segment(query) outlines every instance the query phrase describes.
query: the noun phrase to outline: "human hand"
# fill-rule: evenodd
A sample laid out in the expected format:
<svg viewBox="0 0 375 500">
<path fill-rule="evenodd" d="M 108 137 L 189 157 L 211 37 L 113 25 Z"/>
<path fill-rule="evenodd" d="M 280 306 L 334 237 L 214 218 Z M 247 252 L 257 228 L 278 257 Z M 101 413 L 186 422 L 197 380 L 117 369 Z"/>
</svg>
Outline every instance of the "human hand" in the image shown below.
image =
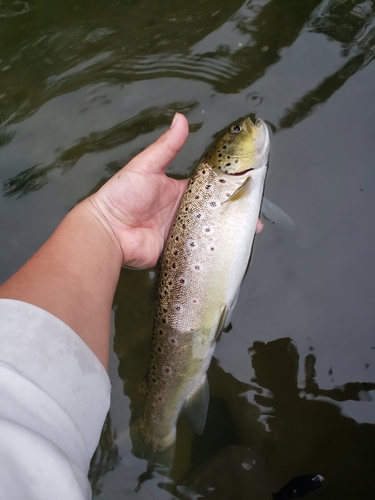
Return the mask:
<svg viewBox="0 0 375 500">
<path fill-rule="evenodd" d="M 187 186 L 187 180 L 178 180 L 165 176 L 166 166 L 171 162 L 183 145 L 188 135 L 188 124 L 186 118 L 182 115 L 177 113 L 174 118 L 170 129 L 166 132 L 154 143 L 133 159 L 117 173 L 97 192 L 86 200 L 86 206 L 104 226 L 121 252 L 123 265 L 138 268 L 146 268 L 155 265 L 164 245 L 165 240 L 182 196 Z"/>
</svg>

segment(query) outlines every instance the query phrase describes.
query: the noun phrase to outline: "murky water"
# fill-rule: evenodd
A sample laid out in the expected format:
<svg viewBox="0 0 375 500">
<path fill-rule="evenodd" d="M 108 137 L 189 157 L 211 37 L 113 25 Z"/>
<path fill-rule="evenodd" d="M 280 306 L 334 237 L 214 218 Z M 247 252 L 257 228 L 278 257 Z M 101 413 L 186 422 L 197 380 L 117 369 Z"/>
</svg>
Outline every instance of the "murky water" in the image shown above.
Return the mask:
<svg viewBox="0 0 375 500">
<path fill-rule="evenodd" d="M 161 475 L 146 481 L 138 493 L 133 492 L 147 464 L 132 454 L 129 435 L 130 405 L 137 406 L 137 387 L 146 370 L 152 319 L 152 273 L 123 270 L 115 299 L 113 318 L 114 346 L 111 354 L 112 406 L 90 473 L 94 494 L 103 500 L 160 498 L 269 499 L 271 494 L 296 475 L 318 472 L 325 476 L 325 486 L 310 497 L 333 500 L 375 497 L 375 239 L 374 222 L 375 200 L 375 6 L 373 1 L 323 0 L 260 0 L 248 1 L 201 0 L 151 1 L 0 1 L 0 281 L 7 279 L 44 241 L 71 207 L 99 186 L 166 129 L 175 111 L 184 112 L 192 128 L 187 144 L 168 172 L 186 176 L 219 129 L 248 112 L 266 120 L 271 130 L 271 155 L 265 195 L 289 214 L 297 225 L 293 232 L 266 222 L 264 231 L 256 239 L 252 261 L 233 318 L 233 329 L 221 338 L 209 371 L 211 399 L 204 435 L 196 437 L 185 420 L 180 418 L 176 454 L 170 479 Z"/>
</svg>

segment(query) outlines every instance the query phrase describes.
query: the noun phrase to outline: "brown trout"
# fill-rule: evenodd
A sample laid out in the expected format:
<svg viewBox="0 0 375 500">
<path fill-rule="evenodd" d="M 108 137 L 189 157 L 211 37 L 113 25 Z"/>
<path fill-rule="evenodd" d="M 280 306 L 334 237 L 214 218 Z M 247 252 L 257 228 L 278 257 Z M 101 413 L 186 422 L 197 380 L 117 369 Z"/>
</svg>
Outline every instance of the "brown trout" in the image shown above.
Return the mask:
<svg viewBox="0 0 375 500">
<path fill-rule="evenodd" d="M 260 210 L 269 151 L 269 136 L 266 124 L 258 119 L 254 125 L 249 117 L 236 123 L 209 149 L 195 168 L 169 233 L 161 259 L 157 293 L 157 299 L 148 372 L 145 381 L 146 397 L 144 413 L 137 425 L 143 440 L 144 456 L 164 450 L 175 442 L 177 420 L 183 407 L 187 409 L 195 431 L 201 434 L 205 423 L 209 397 L 206 373 L 214 351 L 215 344 L 222 331 L 228 324 L 249 260 Z"/>
</svg>

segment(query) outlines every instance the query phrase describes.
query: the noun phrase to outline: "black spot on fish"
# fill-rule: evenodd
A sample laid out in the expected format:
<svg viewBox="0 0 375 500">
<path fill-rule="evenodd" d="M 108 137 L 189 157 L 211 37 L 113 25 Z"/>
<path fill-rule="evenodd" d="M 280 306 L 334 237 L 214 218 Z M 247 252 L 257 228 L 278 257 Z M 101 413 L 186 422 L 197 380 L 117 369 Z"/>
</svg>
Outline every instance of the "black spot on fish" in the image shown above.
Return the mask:
<svg viewBox="0 0 375 500">
<path fill-rule="evenodd" d="M 164 333 L 162 329 L 159 329 L 159 334 L 162 335 Z"/>
<path fill-rule="evenodd" d="M 162 350 L 160 346 L 158 347 L 157 348 L 158 352 L 161 352 Z"/>
<path fill-rule="evenodd" d="M 302 475 L 296 477 L 290 481 L 282 488 L 276 493 L 271 494 L 275 500 L 288 500 L 305 496 L 308 493 L 317 489 L 321 487 L 324 481 L 324 477 L 319 474 L 313 475 Z"/>
<path fill-rule="evenodd" d="M 166 322 L 166 319 L 164 318 L 163 317 L 162 321 L 165 325 Z"/>
<path fill-rule="evenodd" d="M 224 144 L 223 149 L 227 149 L 227 146 L 225 145 Z"/>
<path fill-rule="evenodd" d="M 219 179 L 219 182 L 223 184 L 227 182 L 226 181 L 225 179 Z"/>
<path fill-rule="evenodd" d="M 196 194 L 195 199 L 199 199 L 199 195 L 197 195 Z"/>
<path fill-rule="evenodd" d="M 230 162 L 225 165 L 229 167 L 231 164 Z"/>
<path fill-rule="evenodd" d="M 200 213 L 196 215 L 197 218 L 201 218 L 201 214 Z"/>
<path fill-rule="evenodd" d="M 172 265 L 173 270 L 174 269 L 176 268 L 176 264 L 174 262 Z"/>
<path fill-rule="evenodd" d="M 206 234 L 207 232 L 208 234 L 211 230 L 211 228 L 207 227 L 205 229 Z"/>
<path fill-rule="evenodd" d="M 176 250 L 173 252 L 176 257 L 178 255 L 178 251 Z"/>
<path fill-rule="evenodd" d="M 216 207 L 217 203 L 216 205 L 216 202 L 212 201 L 211 203 L 210 201 L 210 206 L 215 207 Z"/>
<path fill-rule="evenodd" d="M 224 156 L 220 153 L 218 155 L 218 157 L 222 158 L 220 157 Z"/>
<path fill-rule="evenodd" d="M 185 279 L 181 278 L 180 281 L 181 284 L 184 284 L 185 283 Z"/>
<path fill-rule="evenodd" d="M 208 189 L 212 186 L 209 184 L 207 186 L 206 184 L 206 189 Z"/>
<path fill-rule="evenodd" d="M 201 173 L 206 174 L 206 171 L 204 170 L 201 171 L 203 172 Z"/>
</svg>

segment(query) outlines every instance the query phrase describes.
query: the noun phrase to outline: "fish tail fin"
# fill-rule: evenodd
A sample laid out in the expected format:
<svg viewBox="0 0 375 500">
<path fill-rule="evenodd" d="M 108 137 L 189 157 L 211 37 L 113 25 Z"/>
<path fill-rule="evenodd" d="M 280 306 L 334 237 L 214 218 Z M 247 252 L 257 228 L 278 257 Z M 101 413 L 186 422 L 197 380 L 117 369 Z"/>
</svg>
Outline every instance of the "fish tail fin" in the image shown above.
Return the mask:
<svg viewBox="0 0 375 500">
<path fill-rule="evenodd" d="M 155 444 L 152 438 L 143 431 L 142 426 L 142 419 L 139 418 L 130 425 L 130 434 L 133 446 L 132 453 L 138 458 L 147 460 L 147 469 L 138 478 L 138 483 L 135 489 L 137 493 L 144 482 L 152 479 L 156 476 L 160 476 L 169 477 L 175 453 L 175 442 L 174 442 L 163 450 L 155 449 Z"/>
<path fill-rule="evenodd" d="M 163 467 L 170 467 L 173 461 L 175 446 L 175 431 L 172 431 L 170 436 L 166 436 L 165 438 L 156 440 L 155 437 L 150 436 L 144 429 L 142 418 L 139 418 L 130 424 L 130 435 L 132 442 L 132 452 L 137 458 L 146 459 L 150 466 L 153 465 L 158 464 Z"/>
</svg>

